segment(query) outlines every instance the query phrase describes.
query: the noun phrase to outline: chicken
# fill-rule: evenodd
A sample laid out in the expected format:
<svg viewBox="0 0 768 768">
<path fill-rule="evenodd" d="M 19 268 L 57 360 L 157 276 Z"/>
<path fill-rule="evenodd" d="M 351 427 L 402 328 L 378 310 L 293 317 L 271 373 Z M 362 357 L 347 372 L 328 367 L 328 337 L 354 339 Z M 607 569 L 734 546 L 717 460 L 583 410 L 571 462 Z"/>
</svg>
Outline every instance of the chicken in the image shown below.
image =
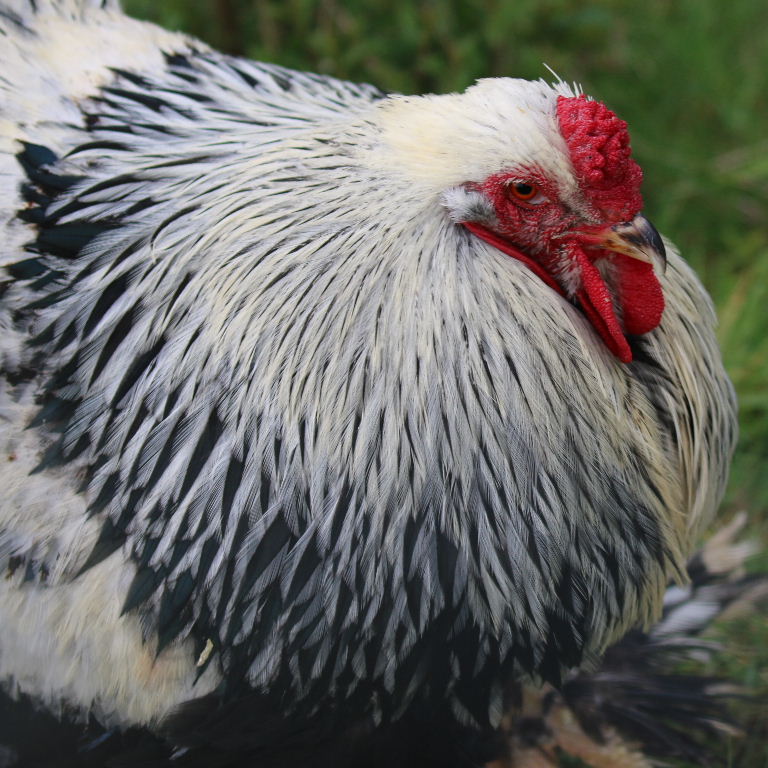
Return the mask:
<svg viewBox="0 0 768 768">
<path fill-rule="evenodd" d="M 609 109 L 562 82 L 484 79 L 461 94 L 413 97 L 221 55 L 199 42 L 125 17 L 111 0 L 0 0 L 0 209 L 2 213 L 0 468 L 0 679 L 41 703 L 118 728 L 147 725 L 188 753 L 248 754 L 261 765 L 290 763 L 303 746 L 322 764 L 322 744 L 352 744 L 327 762 L 341 766 L 362 739 L 376 739 L 382 757 L 413 733 L 458 766 L 486 760 L 513 681 L 533 677 L 556 685 L 567 670 L 593 658 L 630 628 L 658 617 L 667 580 L 682 576 L 693 539 L 721 499 L 736 430 L 734 395 L 719 359 L 710 300 L 688 266 L 642 215 L 641 171 L 631 156 L 626 125 Z"/>
</svg>

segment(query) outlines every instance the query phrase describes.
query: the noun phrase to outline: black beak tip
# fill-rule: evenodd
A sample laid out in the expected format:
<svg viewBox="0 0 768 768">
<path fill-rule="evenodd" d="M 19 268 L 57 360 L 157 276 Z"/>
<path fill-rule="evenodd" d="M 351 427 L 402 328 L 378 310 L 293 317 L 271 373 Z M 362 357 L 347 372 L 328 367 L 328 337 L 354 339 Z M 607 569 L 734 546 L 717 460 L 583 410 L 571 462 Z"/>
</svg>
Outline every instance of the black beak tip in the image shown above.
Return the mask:
<svg viewBox="0 0 768 768">
<path fill-rule="evenodd" d="M 638 214 L 632 222 L 640 233 L 646 242 L 658 255 L 663 266 L 663 270 L 666 270 L 667 262 L 667 257 L 665 245 L 658 231 L 644 215 Z"/>
</svg>

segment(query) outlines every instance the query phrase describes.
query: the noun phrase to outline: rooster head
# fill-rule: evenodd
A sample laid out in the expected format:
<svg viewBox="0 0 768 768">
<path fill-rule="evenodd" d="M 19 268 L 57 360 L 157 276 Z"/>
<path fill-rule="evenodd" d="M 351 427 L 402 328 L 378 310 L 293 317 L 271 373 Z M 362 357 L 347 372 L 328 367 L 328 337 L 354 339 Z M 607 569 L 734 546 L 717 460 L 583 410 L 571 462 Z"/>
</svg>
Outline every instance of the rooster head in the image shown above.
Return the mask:
<svg viewBox="0 0 768 768">
<path fill-rule="evenodd" d="M 628 336 L 645 334 L 660 324 L 665 300 L 655 271 L 666 267 L 665 247 L 655 228 L 642 214 L 643 202 L 641 194 L 642 171 L 632 157 L 626 123 L 601 103 L 573 93 L 566 85 L 507 79 L 483 80 L 463 94 L 432 97 L 408 115 L 409 138 L 394 135 L 395 155 L 404 158 L 415 181 L 429 169 L 436 186 L 443 183 L 440 199 L 454 222 L 526 266 L 552 289 L 580 307 L 610 351 L 624 363 L 633 360 Z"/>
</svg>

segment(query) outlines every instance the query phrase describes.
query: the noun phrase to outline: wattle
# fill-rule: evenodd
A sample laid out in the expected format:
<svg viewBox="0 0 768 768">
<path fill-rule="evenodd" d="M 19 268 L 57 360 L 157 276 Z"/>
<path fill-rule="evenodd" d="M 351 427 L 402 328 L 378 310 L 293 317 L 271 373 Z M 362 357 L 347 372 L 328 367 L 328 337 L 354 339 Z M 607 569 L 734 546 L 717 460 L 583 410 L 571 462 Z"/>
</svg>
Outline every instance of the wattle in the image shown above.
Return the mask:
<svg viewBox="0 0 768 768">
<path fill-rule="evenodd" d="M 584 312 L 610 350 L 624 363 L 632 362 L 633 356 L 626 335 L 639 335 L 647 333 L 659 325 L 664 309 L 664 299 L 662 289 L 651 264 L 618 254 L 612 254 L 615 276 L 613 287 L 617 303 L 621 310 L 622 320 L 617 315 L 613 297 L 600 272 L 581 247 L 575 246 L 572 251 L 580 270 L 583 285 L 576 295 Z"/>
</svg>

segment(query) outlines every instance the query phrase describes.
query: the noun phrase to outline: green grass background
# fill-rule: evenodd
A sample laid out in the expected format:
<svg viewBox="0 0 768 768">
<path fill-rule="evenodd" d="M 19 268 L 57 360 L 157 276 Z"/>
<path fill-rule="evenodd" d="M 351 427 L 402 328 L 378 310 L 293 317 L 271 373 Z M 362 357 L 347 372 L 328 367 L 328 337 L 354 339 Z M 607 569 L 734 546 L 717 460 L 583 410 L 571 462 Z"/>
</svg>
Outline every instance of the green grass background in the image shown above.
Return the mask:
<svg viewBox="0 0 768 768">
<path fill-rule="evenodd" d="M 122 0 L 128 12 L 195 35 L 228 52 L 359 81 L 371 82 L 384 89 L 409 93 L 462 90 L 477 78 L 490 76 L 549 77 L 545 63 L 566 80 L 580 82 L 588 93 L 606 102 L 629 122 L 635 155 L 645 172 L 646 213 L 662 232 L 674 240 L 699 273 L 718 306 L 722 352 L 740 399 L 741 438 L 722 515 L 746 508 L 750 515 L 749 534 L 760 543 L 760 551 L 749 567 L 768 572 L 768 160 L 768 1 L 759 0 L 602 0 L 586 3 L 575 0 L 421 0 L 146 0 Z M 768 691 L 768 619 L 755 615 L 717 628 L 728 652 L 713 666 L 758 690 Z M 748 726 L 746 739 L 721 741 L 722 766 L 768 768 L 768 710 L 752 707 L 744 713 Z"/>
</svg>

